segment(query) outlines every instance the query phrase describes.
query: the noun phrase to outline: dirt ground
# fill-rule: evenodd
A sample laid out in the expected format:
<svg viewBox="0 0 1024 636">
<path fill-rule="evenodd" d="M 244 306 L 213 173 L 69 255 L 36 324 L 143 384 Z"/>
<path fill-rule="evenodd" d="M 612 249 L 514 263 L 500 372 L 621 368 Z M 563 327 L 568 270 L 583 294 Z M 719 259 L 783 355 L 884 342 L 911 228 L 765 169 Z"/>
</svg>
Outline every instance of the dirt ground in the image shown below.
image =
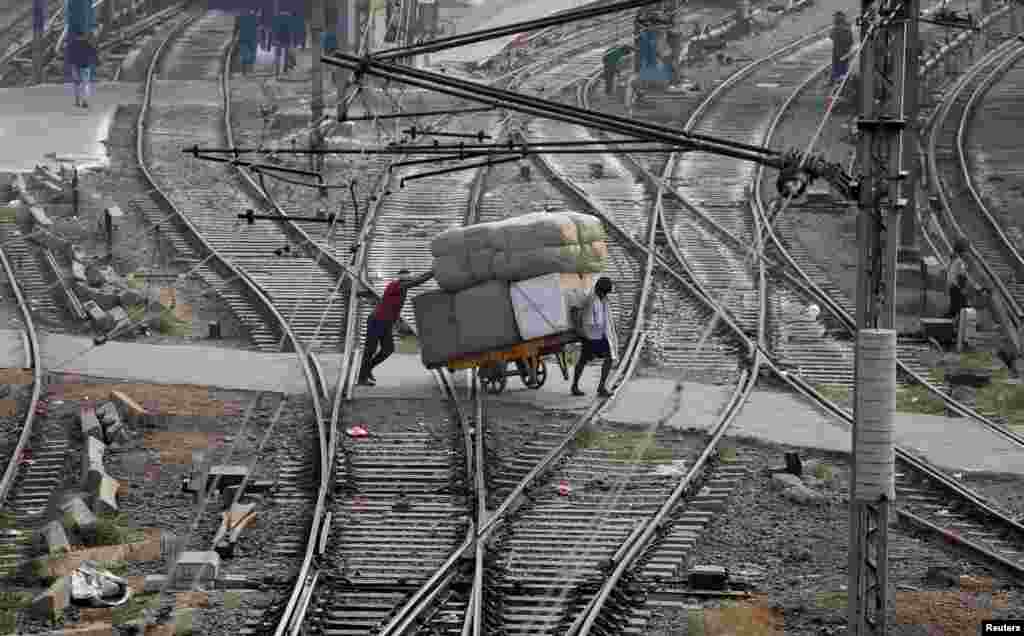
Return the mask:
<svg viewBox="0 0 1024 636">
<path fill-rule="evenodd" d="M 834 634 L 845 628 L 848 528 L 848 469 L 842 457 L 801 450 L 803 461 L 818 460 L 831 468 L 831 477 L 820 489 L 828 498 L 822 506 L 800 506 L 783 498 L 763 470 L 784 465 L 784 452 L 797 449 L 736 440 L 723 442 L 723 446 L 734 446 L 739 457 L 753 460 L 758 469 L 734 494 L 723 513 L 716 517 L 685 562 L 692 565 L 719 565 L 734 570 L 761 571 L 754 593 L 761 596 L 749 602 L 692 599 L 692 608 L 659 610 L 649 629 L 650 636 L 717 635 L 732 633 L 748 635 L 781 634 L 803 636 Z M 890 633 L 900 636 L 942 634 L 977 635 L 979 622 L 987 617 L 1020 618 L 1024 613 L 1024 596 L 1010 579 L 940 541 L 891 526 L 890 531 L 889 574 L 894 596 L 890 601 Z M 959 589 L 931 582 L 925 576 L 929 567 L 947 567 L 957 576 L 967 575 Z M 1001 487 L 1022 489 L 1021 478 L 1007 479 Z"/>
</svg>

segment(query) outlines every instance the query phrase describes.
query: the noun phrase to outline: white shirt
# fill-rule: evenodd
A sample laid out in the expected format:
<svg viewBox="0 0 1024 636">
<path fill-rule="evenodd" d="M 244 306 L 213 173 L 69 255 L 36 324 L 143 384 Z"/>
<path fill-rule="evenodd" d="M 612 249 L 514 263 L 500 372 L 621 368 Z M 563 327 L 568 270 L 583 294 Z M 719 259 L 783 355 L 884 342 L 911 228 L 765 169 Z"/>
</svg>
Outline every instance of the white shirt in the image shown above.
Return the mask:
<svg viewBox="0 0 1024 636">
<path fill-rule="evenodd" d="M 584 335 L 591 340 L 599 340 L 607 336 L 608 314 L 608 308 L 606 300 L 600 299 L 596 294 L 592 294 L 584 308 L 582 319 Z"/>
<path fill-rule="evenodd" d="M 961 257 L 957 256 L 950 262 L 947 273 L 947 284 L 954 287 L 957 283 L 959 277 L 966 274 L 966 266 L 964 261 Z"/>
</svg>

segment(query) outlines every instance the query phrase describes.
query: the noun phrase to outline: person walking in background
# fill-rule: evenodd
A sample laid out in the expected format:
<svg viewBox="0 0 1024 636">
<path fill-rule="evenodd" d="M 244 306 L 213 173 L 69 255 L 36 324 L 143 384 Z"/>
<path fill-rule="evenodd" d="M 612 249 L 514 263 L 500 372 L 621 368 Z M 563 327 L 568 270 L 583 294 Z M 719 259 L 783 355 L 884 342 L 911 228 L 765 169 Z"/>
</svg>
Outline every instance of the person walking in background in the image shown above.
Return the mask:
<svg viewBox="0 0 1024 636">
<path fill-rule="evenodd" d="M 610 393 L 606 385 L 613 361 L 611 347 L 609 339 L 610 317 L 607 298 L 613 289 L 612 279 L 602 276 L 596 283 L 594 290 L 582 307 L 581 324 L 583 340 L 581 356 L 575 367 L 571 395 L 582 396 L 586 394 L 578 387 L 584 369 L 589 362 L 597 358 L 603 358 L 598 393 L 599 397 L 609 397 Z"/>
<path fill-rule="evenodd" d="M 617 46 L 608 50 L 603 57 L 604 67 L 604 75 L 606 95 L 613 95 L 615 87 L 617 75 L 623 59 L 630 50 L 628 46 Z"/>
<path fill-rule="evenodd" d="M 961 238 L 955 241 L 953 258 L 950 263 L 947 272 L 947 285 L 949 296 L 949 309 L 947 313 L 947 318 L 951 318 L 955 321 L 958 320 L 961 310 L 967 306 L 966 294 L 967 284 L 967 271 L 965 258 L 968 250 L 968 244 L 965 239 Z"/>
<path fill-rule="evenodd" d="M 830 87 L 840 83 L 849 71 L 849 56 L 853 46 L 853 33 L 845 15 L 841 10 L 834 14 L 834 21 L 831 33 L 831 38 L 833 43 L 832 62 L 830 81 Z"/>
<path fill-rule="evenodd" d="M 251 73 L 257 54 L 259 17 L 253 12 L 248 14 L 237 16 L 238 30 L 239 61 L 243 75 Z"/>
<path fill-rule="evenodd" d="M 387 285 L 380 303 L 368 319 L 364 352 L 358 383 L 364 386 L 375 386 L 373 369 L 393 354 L 395 349 L 393 339 L 394 325 L 399 319 L 408 291 L 425 283 L 433 277 L 433 272 L 428 272 L 413 279 L 409 270 L 403 269 L 398 272 L 398 278 Z"/>
<path fill-rule="evenodd" d="M 97 29 L 95 11 L 90 0 L 65 0 L 66 27 L 65 48 L 66 68 L 70 75 L 70 79 L 73 84 L 76 106 L 88 108 L 88 100 L 91 96 L 93 75 L 98 59 L 94 34 Z"/>
</svg>

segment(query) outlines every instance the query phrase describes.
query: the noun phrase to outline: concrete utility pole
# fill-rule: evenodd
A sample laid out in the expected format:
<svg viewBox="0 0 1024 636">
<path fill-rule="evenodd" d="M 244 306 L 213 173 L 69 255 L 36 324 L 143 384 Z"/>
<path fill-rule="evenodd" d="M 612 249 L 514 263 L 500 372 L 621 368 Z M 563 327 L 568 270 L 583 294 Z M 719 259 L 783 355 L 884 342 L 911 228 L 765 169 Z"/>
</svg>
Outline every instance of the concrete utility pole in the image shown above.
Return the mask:
<svg viewBox="0 0 1024 636">
<path fill-rule="evenodd" d="M 32 46 L 33 68 L 33 80 L 34 84 L 41 84 L 43 68 L 42 63 L 43 45 L 43 34 L 46 28 L 47 12 L 46 0 L 33 0 L 33 39 Z"/>
<path fill-rule="evenodd" d="M 312 71 L 311 124 L 315 126 L 320 120 L 323 114 L 324 103 L 323 98 L 323 65 L 321 59 L 323 53 L 322 48 L 322 35 L 324 30 L 325 12 L 324 0 L 312 0 L 311 32 L 313 53 L 312 60 Z"/>
<path fill-rule="evenodd" d="M 895 408 L 895 286 L 902 217 L 913 215 L 908 206 L 913 188 L 914 155 L 910 127 L 917 125 L 917 68 L 919 0 L 862 0 L 861 37 L 869 36 L 859 55 L 861 115 L 857 123 L 861 136 L 857 158 L 862 175 L 857 232 L 860 255 L 857 289 L 857 341 L 855 373 L 855 420 L 852 449 L 848 606 L 849 618 L 848 636 L 886 633 L 888 604 L 888 557 L 887 532 L 891 502 L 894 498 L 894 450 L 891 431 Z"/>
</svg>

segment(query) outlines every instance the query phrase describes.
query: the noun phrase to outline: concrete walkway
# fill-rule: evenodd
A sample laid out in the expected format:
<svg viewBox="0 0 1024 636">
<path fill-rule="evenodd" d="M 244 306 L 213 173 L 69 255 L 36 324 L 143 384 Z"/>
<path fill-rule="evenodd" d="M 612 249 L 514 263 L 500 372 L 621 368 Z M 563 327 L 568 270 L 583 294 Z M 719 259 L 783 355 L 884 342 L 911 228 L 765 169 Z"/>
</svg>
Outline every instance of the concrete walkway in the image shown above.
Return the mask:
<svg viewBox="0 0 1024 636">
<path fill-rule="evenodd" d="M 230 389 L 304 394 L 308 391 L 296 355 L 254 352 L 198 345 L 155 345 L 112 342 L 96 348 L 89 338 L 44 333 L 40 335 L 44 368 L 50 371 L 113 379 L 168 384 L 187 384 Z M 901 413 L 896 416 L 896 439 L 901 446 L 917 451 L 936 464 L 954 470 L 1024 474 L 1024 451 L 981 425 L 964 419 Z M 849 452 L 852 438 L 845 425 L 814 410 L 799 396 L 772 389 L 757 389 L 733 425 L 731 435 L 802 447 Z M 435 399 L 440 395 L 434 378 L 423 368 L 418 355 L 396 354 L 377 369 L 378 386 L 356 388 L 355 399 Z M 638 377 L 630 382 L 603 415 L 609 421 L 639 426 L 650 425 L 666 415 L 675 384 L 672 380 Z M 588 396 L 573 398 L 557 366 L 552 363 L 546 384 L 538 390 L 527 389 L 517 377 L 509 378 L 505 392 L 490 399 L 503 403 L 528 405 L 545 410 L 586 410 L 596 388 L 598 367 L 589 367 L 581 384 Z M 683 429 L 709 429 L 731 396 L 735 387 L 684 383 L 681 408 L 667 420 L 668 426 Z M 0 364 L 20 368 L 24 362 L 20 331 L 0 330 Z M 335 353 L 319 356 L 329 386 L 335 386 L 341 357 Z M 465 387 L 465 373 L 455 373 L 456 386 Z"/>
</svg>

